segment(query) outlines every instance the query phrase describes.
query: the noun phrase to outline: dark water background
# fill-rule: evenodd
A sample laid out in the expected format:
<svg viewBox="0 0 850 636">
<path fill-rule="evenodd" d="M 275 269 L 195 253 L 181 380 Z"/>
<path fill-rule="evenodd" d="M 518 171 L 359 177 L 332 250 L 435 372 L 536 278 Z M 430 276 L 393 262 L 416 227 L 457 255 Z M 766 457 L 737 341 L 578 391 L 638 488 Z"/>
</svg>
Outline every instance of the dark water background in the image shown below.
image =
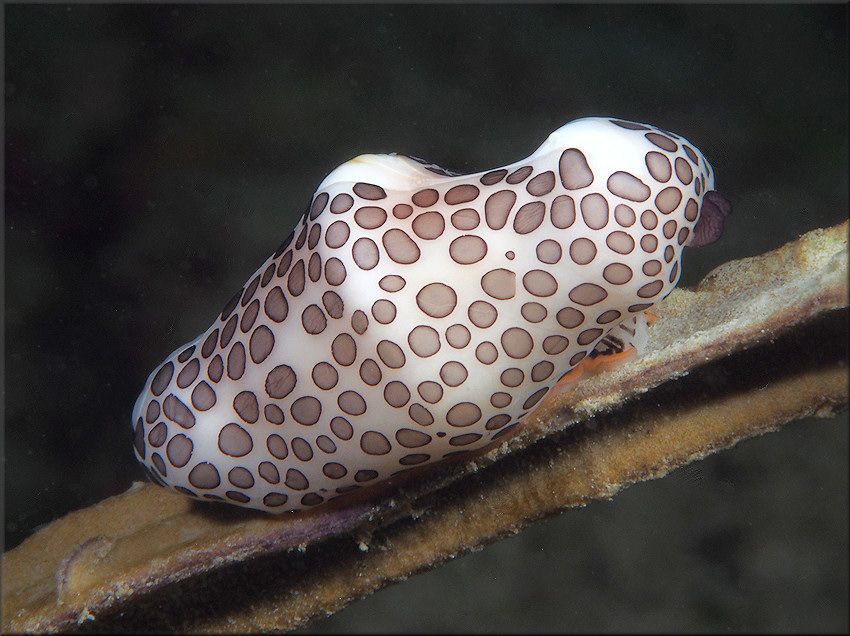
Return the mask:
<svg viewBox="0 0 850 636">
<path fill-rule="evenodd" d="M 18 544 L 39 525 L 126 489 L 143 475 L 130 449 L 130 409 L 150 370 L 167 354 L 205 329 L 223 305 L 289 232 L 323 177 L 338 164 L 364 152 L 405 152 L 463 173 L 484 170 L 526 157 L 553 129 L 575 118 L 601 114 L 654 124 L 690 139 L 715 166 L 718 189 L 735 204 L 724 238 L 713 246 L 685 252 L 682 285 L 689 286 L 726 260 L 764 253 L 813 228 L 833 225 L 848 217 L 848 8 L 846 4 L 811 6 L 455 6 L 161 6 L 5 5 L 5 548 Z M 626 630 L 848 630 L 847 413 L 835 419 L 802 421 L 661 479 L 526 530 L 521 535 L 378 594 L 317 626 L 327 630 L 521 631 Z"/>
</svg>

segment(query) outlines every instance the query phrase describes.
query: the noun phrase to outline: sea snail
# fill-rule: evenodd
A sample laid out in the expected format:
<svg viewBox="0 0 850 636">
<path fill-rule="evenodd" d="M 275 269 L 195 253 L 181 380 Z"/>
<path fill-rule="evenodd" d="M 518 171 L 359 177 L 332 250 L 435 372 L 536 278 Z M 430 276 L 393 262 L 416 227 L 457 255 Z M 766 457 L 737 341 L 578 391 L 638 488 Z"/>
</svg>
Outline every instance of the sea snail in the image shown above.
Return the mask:
<svg viewBox="0 0 850 636">
<path fill-rule="evenodd" d="M 502 168 L 464 176 L 404 155 L 361 155 L 339 166 L 324 179 L 294 231 L 230 301 L 206 332 L 174 352 L 152 372 L 133 410 L 134 450 L 154 482 L 189 495 L 274 512 L 306 509 L 409 469 L 503 440 L 566 374 L 587 358 L 646 343 L 646 310 L 670 293 L 679 279 L 682 248 L 716 241 L 731 205 L 714 190 L 714 171 L 700 152 L 684 138 L 648 125 L 607 118 L 583 118 L 558 128 L 531 156 Z"/>
</svg>

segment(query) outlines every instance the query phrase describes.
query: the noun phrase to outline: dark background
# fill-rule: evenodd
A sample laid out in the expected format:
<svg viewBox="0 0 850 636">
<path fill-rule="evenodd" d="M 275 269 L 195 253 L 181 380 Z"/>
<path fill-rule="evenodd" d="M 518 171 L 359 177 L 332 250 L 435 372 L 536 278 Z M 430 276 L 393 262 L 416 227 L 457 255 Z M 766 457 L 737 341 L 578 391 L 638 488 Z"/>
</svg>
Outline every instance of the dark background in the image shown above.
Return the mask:
<svg viewBox="0 0 850 636">
<path fill-rule="evenodd" d="M 714 165 L 719 189 L 735 207 L 721 242 L 685 253 L 682 285 L 693 285 L 717 264 L 779 247 L 807 230 L 836 224 L 848 216 L 848 7 L 842 6 L 575 6 L 571 5 L 303 6 L 5 6 L 5 548 L 18 544 L 39 525 L 120 492 L 144 476 L 130 449 L 130 409 L 149 372 L 173 349 L 197 335 L 293 227 L 320 181 L 334 167 L 360 153 L 402 151 L 463 173 L 489 169 L 526 157 L 552 130 L 577 117 L 607 115 L 661 126 L 691 140 Z M 634 486 L 613 500 L 564 514 L 474 555 L 386 590 L 318 625 L 327 630 L 513 631 L 518 630 L 848 630 L 847 415 L 831 420 L 799 422 L 655 482 Z"/>
</svg>

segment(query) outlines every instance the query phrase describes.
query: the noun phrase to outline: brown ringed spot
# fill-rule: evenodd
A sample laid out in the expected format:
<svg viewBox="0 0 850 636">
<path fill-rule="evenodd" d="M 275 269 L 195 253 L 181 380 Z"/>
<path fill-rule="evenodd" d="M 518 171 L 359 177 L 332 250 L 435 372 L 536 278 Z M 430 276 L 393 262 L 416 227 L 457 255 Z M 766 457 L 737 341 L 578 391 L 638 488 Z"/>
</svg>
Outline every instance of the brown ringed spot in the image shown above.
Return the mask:
<svg viewBox="0 0 850 636">
<path fill-rule="evenodd" d="M 643 273 L 648 276 L 655 276 L 659 274 L 662 268 L 660 261 L 656 260 L 649 260 L 644 263 L 642 267 Z"/>
<path fill-rule="evenodd" d="M 303 292 L 306 283 L 305 268 L 304 260 L 300 258 L 292 268 L 287 279 L 287 288 L 292 296 L 298 296 Z"/>
<path fill-rule="evenodd" d="M 528 193 L 534 196 L 542 196 L 547 194 L 553 190 L 555 185 L 555 174 L 551 171 L 546 171 L 536 176 L 530 180 L 526 186 L 526 189 Z"/>
<path fill-rule="evenodd" d="M 672 177 L 672 168 L 669 159 L 663 154 L 656 151 L 651 151 L 646 154 L 645 158 L 645 162 L 651 176 L 657 181 L 661 183 L 666 183 Z"/>
<path fill-rule="evenodd" d="M 547 336 L 543 342 L 543 348 L 544 352 L 550 355 L 556 355 L 561 353 L 569 346 L 569 341 L 566 337 L 555 335 L 551 336 Z"/>
<path fill-rule="evenodd" d="M 444 201 L 450 205 L 457 205 L 463 203 L 467 203 L 472 201 L 478 197 L 480 191 L 477 187 L 471 184 L 461 184 L 451 188 L 444 194 Z"/>
<path fill-rule="evenodd" d="M 311 375 L 314 383 L 319 389 L 328 390 L 336 386 L 339 376 L 335 368 L 330 364 L 326 362 L 319 362 L 314 366 Z"/>
<path fill-rule="evenodd" d="M 289 249 L 283 256 L 280 260 L 277 268 L 276 273 L 278 277 L 282 277 L 288 273 L 293 257 L 293 251 Z"/>
<path fill-rule="evenodd" d="M 367 330 L 369 322 L 368 318 L 362 310 L 358 309 L 352 314 L 351 323 L 352 328 L 357 334 L 362 335 Z"/>
<path fill-rule="evenodd" d="M 316 439 L 316 444 L 320 450 L 327 454 L 332 454 L 336 452 L 337 448 L 336 444 L 329 437 L 325 435 L 319 435 Z"/>
<path fill-rule="evenodd" d="M 148 434 L 148 441 L 150 445 L 156 448 L 162 446 L 167 438 L 168 432 L 166 424 L 163 422 L 158 422 L 151 430 Z"/>
<path fill-rule="evenodd" d="M 382 379 L 382 374 L 378 365 L 373 359 L 369 358 L 362 362 L 359 370 L 359 374 L 364 383 L 370 386 L 376 386 Z"/>
<path fill-rule="evenodd" d="M 178 375 L 176 383 L 179 388 L 186 388 L 192 384 L 198 376 L 200 369 L 200 364 L 198 358 L 193 358 L 189 363 L 185 365 Z"/>
<path fill-rule="evenodd" d="M 266 494 L 263 498 L 263 502 L 265 506 L 272 507 L 278 507 L 284 505 L 288 499 L 288 495 L 280 493 L 273 492 Z"/>
<path fill-rule="evenodd" d="M 461 349 L 467 346 L 471 339 L 471 335 L 468 329 L 463 325 L 458 323 L 447 328 L 446 333 L 446 341 L 454 348 Z"/>
<path fill-rule="evenodd" d="M 276 269 L 276 263 L 272 262 L 266 269 L 263 274 L 261 281 L 261 287 L 264 288 L 267 286 L 273 277 Z"/>
<path fill-rule="evenodd" d="M 647 253 L 652 253 L 657 249 L 658 245 L 658 239 L 654 235 L 648 234 L 642 237 L 640 243 L 642 250 Z"/>
<path fill-rule="evenodd" d="M 151 400 L 148 405 L 146 409 L 145 421 L 149 424 L 154 422 L 158 418 L 160 414 L 160 407 L 159 402 L 155 400 Z"/>
<path fill-rule="evenodd" d="M 408 335 L 408 343 L 412 351 L 418 356 L 424 358 L 429 357 L 438 352 L 441 346 L 439 335 L 437 331 L 429 326 L 423 325 L 419 325 L 412 330 Z"/>
<path fill-rule="evenodd" d="M 459 264 L 463 265 L 476 263 L 483 259 L 487 253 L 487 244 L 481 237 L 474 235 L 464 235 L 453 240 L 449 247 L 449 253 L 452 260 Z"/>
<path fill-rule="evenodd" d="M 681 202 L 682 198 L 682 191 L 675 187 L 668 187 L 663 190 L 656 196 L 655 201 L 656 208 L 664 214 L 669 214 L 677 208 Z"/>
<path fill-rule="evenodd" d="M 521 407 L 525 410 L 529 410 L 535 406 L 548 392 L 549 388 L 545 387 L 540 389 L 527 398 Z"/>
<path fill-rule="evenodd" d="M 268 436 L 266 443 L 267 448 L 271 455 L 278 459 L 285 459 L 288 455 L 288 448 L 284 439 L 280 436 L 276 434 L 273 434 Z"/>
<path fill-rule="evenodd" d="M 223 370 L 224 368 L 223 361 L 220 355 L 216 355 L 210 362 L 207 373 L 210 380 L 216 383 L 220 381 L 223 375 Z"/>
<path fill-rule="evenodd" d="M 282 410 L 276 404 L 267 404 L 263 410 L 264 418 L 270 423 L 274 425 L 281 425 L 285 420 L 285 416 Z"/>
<path fill-rule="evenodd" d="M 351 390 L 347 390 L 340 394 L 337 400 L 338 405 L 341 410 L 346 413 L 354 416 L 361 415 L 367 411 L 367 405 L 365 400 L 358 392 Z"/>
<path fill-rule="evenodd" d="M 498 356 L 498 350 L 492 342 L 486 341 L 479 344 L 476 348 L 475 356 L 482 364 L 491 364 L 497 360 Z"/>
<path fill-rule="evenodd" d="M 556 317 L 559 324 L 568 329 L 572 329 L 580 325 L 584 322 L 585 318 L 584 314 L 580 311 L 571 307 L 567 307 L 562 309 L 558 312 Z"/>
<path fill-rule="evenodd" d="M 340 214 L 348 211 L 353 205 L 354 201 L 352 197 L 346 193 L 342 193 L 335 196 L 331 202 L 330 211 L 335 214 Z"/>
<path fill-rule="evenodd" d="M 335 361 L 343 366 L 350 366 L 355 361 L 357 353 L 356 344 L 354 339 L 350 334 L 342 333 L 335 337 L 331 346 L 331 353 Z"/>
<path fill-rule="evenodd" d="M 490 404 L 496 408 L 504 408 L 510 405 L 513 399 L 511 393 L 501 392 L 494 392 L 490 397 Z"/>
<path fill-rule="evenodd" d="M 463 434 L 454 436 L 449 439 L 449 444 L 453 446 L 463 446 L 468 445 L 474 443 L 480 439 L 483 435 L 476 433 L 467 433 Z"/>
<path fill-rule="evenodd" d="M 352 257 L 360 269 L 367 271 L 372 269 L 378 264 L 380 256 L 377 245 L 370 238 L 362 237 L 356 241 L 352 247 Z M 390 230 L 393 231 L 401 231 L 399 230 Z"/>
<path fill-rule="evenodd" d="M 548 264 L 555 264 L 562 258 L 562 249 L 559 243 L 551 239 L 545 239 L 537 244 L 536 251 L 537 259 L 541 262 Z"/>
<path fill-rule="evenodd" d="M 366 431 L 361 435 L 360 442 L 360 447 L 367 455 L 384 455 L 390 452 L 391 446 L 387 438 L 382 434 L 376 431 Z"/>
<path fill-rule="evenodd" d="M 186 436 L 182 434 L 176 434 L 168 443 L 166 449 L 166 454 L 169 460 L 172 465 L 179 468 L 184 466 L 190 461 L 193 451 L 193 442 Z"/>
<path fill-rule="evenodd" d="M 675 162 L 675 166 L 677 177 L 682 184 L 689 185 L 693 180 L 693 170 L 687 160 L 681 157 L 678 157 Z"/>
<path fill-rule="evenodd" d="M 386 193 L 382 187 L 368 183 L 358 182 L 352 188 L 353 192 L 360 198 L 368 200 L 378 200 L 386 198 Z"/>
<path fill-rule="evenodd" d="M 451 224 L 457 229 L 463 231 L 468 231 L 476 228 L 480 223 L 480 218 L 478 213 L 475 209 L 469 208 L 465 208 L 454 212 L 451 216 Z"/>
<path fill-rule="evenodd" d="M 330 426 L 332 433 L 338 438 L 344 441 L 350 440 L 353 435 L 353 427 L 345 418 L 339 417 L 334 417 L 331 421 Z"/>
<path fill-rule="evenodd" d="M 550 213 L 551 222 L 557 229 L 566 229 L 572 226 L 576 218 L 575 202 L 569 195 L 560 195 L 554 199 L 551 206 Z"/>
<path fill-rule="evenodd" d="M 385 299 L 379 299 L 371 306 L 371 312 L 376 321 L 382 324 L 389 324 L 396 318 L 396 307 L 392 302 Z"/>
<path fill-rule="evenodd" d="M 227 347 L 231 340 L 237 326 L 238 319 L 238 315 L 232 315 L 221 331 L 220 346 L 223 349 Z"/>
<path fill-rule="evenodd" d="M 678 150 L 678 145 L 673 140 L 666 136 L 658 133 L 651 132 L 644 135 L 651 143 L 660 148 L 669 152 L 674 152 Z"/>
<path fill-rule="evenodd" d="M 433 205 L 438 201 L 439 197 L 437 190 L 430 188 L 419 191 L 412 196 L 411 199 L 414 205 L 425 208 Z"/>
<path fill-rule="evenodd" d="M 586 226 L 592 229 L 597 230 L 604 228 L 607 224 L 609 219 L 609 210 L 607 200 L 601 195 L 597 193 L 593 193 L 584 197 L 581 201 L 580 205 L 582 216 Z"/>
<path fill-rule="evenodd" d="M 556 279 L 546 271 L 538 269 L 528 271 L 524 276 L 522 280 L 524 288 L 531 294 L 538 297 L 548 297 L 554 295 L 558 289 L 558 285 Z"/>
<path fill-rule="evenodd" d="M 603 271 L 603 278 L 608 282 L 615 285 L 621 285 L 627 283 L 632 279 L 633 273 L 631 269 L 626 265 L 622 263 L 612 263 L 607 265 Z"/>
<path fill-rule="evenodd" d="M 255 394 L 251 391 L 242 391 L 236 395 L 233 401 L 233 406 L 234 410 L 245 422 L 253 424 L 257 422 L 259 418 L 259 404 Z"/>
<path fill-rule="evenodd" d="M 559 174 L 563 187 L 569 190 L 576 190 L 589 186 L 593 181 L 594 177 L 592 172 L 583 153 L 579 150 L 575 148 L 571 148 L 564 151 L 561 156 L 559 162 Z"/>
<path fill-rule="evenodd" d="M 606 238 L 606 244 L 611 250 L 619 254 L 626 255 L 630 253 L 634 250 L 635 244 L 634 240 L 630 234 L 618 230 L 610 233 Z"/>
<path fill-rule="evenodd" d="M 484 329 L 488 328 L 494 324 L 498 316 L 498 312 L 494 306 L 488 302 L 479 300 L 472 303 L 468 309 L 467 314 L 472 324 L 479 328 Z"/>
<path fill-rule="evenodd" d="M 614 321 L 621 317 L 621 312 L 616 310 L 608 310 L 600 314 L 596 319 L 597 324 L 607 324 Z"/>
<path fill-rule="evenodd" d="M 288 304 L 282 289 L 278 286 L 276 286 L 269 291 L 266 297 L 264 304 L 264 312 L 273 321 L 279 323 L 284 321 L 288 314 Z"/>
<path fill-rule="evenodd" d="M 464 382 L 468 376 L 468 372 L 465 366 L 459 362 L 455 361 L 446 362 L 441 368 L 440 373 L 440 378 L 447 386 L 454 387 L 458 386 Z"/>
<path fill-rule="evenodd" d="M 420 214 L 413 220 L 412 225 L 413 232 L 420 238 L 424 240 L 433 240 L 442 235 L 445 230 L 445 221 L 441 213 L 432 211 Z"/>
<path fill-rule="evenodd" d="M 664 225 L 662 231 L 665 238 L 670 239 L 675 235 L 678 227 L 676 221 L 672 220 L 668 220 Z"/>
<path fill-rule="evenodd" d="M 290 407 L 290 413 L 295 421 L 304 426 L 312 426 L 319 420 L 322 410 L 321 402 L 316 398 L 312 396 L 302 396 L 295 400 Z"/>
<path fill-rule="evenodd" d="M 284 483 L 288 487 L 294 490 L 306 490 L 309 486 L 309 482 L 305 475 L 300 471 L 293 468 L 291 468 L 286 471 Z"/>
<path fill-rule="evenodd" d="M 396 431 L 395 436 L 397 442 L 402 446 L 406 448 L 418 448 L 427 444 L 432 441 L 432 437 L 429 435 L 423 432 L 407 428 L 401 428 Z"/>
<path fill-rule="evenodd" d="M 163 410 L 165 417 L 186 429 L 192 428 L 195 424 L 195 418 L 190 409 L 175 396 L 170 393 L 163 402 Z"/>
<path fill-rule="evenodd" d="M 240 324 L 240 328 L 243 333 L 247 333 L 253 327 L 259 312 L 260 305 L 258 299 L 254 299 L 250 304 L 243 314 Z"/>
<path fill-rule="evenodd" d="M 576 340 L 581 346 L 586 346 L 592 343 L 596 340 L 603 334 L 603 330 L 600 328 L 593 328 L 582 331 L 579 335 Z"/>
<path fill-rule="evenodd" d="M 534 169 L 530 166 L 523 166 L 512 173 L 506 178 L 506 182 L 512 185 L 515 185 L 520 183 L 530 176 Z"/>
<path fill-rule="evenodd" d="M 255 364 L 259 364 L 265 360 L 270 354 L 274 347 L 275 341 L 273 333 L 267 326 L 261 325 L 255 329 L 250 338 L 249 347 L 251 358 Z"/>
<path fill-rule="evenodd" d="M 233 346 L 228 356 L 227 365 L 227 374 L 230 379 L 234 380 L 238 380 L 243 376 L 246 366 L 246 358 L 244 345 L 240 342 L 237 341 Z"/>
<path fill-rule="evenodd" d="M 400 408 L 406 405 L 410 399 L 410 391 L 401 381 L 390 381 L 385 387 L 383 392 L 384 400 L 391 406 L 395 408 Z"/>
<path fill-rule="evenodd" d="M 616 196 L 635 202 L 642 202 L 647 200 L 651 194 L 651 189 L 638 178 L 629 173 L 621 171 L 616 171 L 607 179 L 607 189 Z"/>
<path fill-rule="evenodd" d="M 491 186 L 489 185 L 494 185 L 502 180 L 507 175 L 508 171 L 505 169 L 499 169 L 487 173 L 480 178 L 480 182 L 484 185 Z"/>
<path fill-rule="evenodd" d="M 333 257 L 326 261 L 325 266 L 325 279 L 331 286 L 337 286 L 343 283 L 347 273 L 344 265 L 340 259 Z"/>
<path fill-rule="evenodd" d="M 457 302 L 457 293 L 450 287 L 442 283 L 431 283 L 421 288 L 416 297 L 416 301 L 417 305 L 423 313 L 434 318 L 442 318 L 448 316 L 455 309 Z"/>
<path fill-rule="evenodd" d="M 301 461 L 310 461 L 313 457 L 313 450 L 309 443 L 304 439 L 300 437 L 296 437 L 291 440 L 290 445 L 294 455 Z"/>
<path fill-rule="evenodd" d="M 510 416 L 506 414 L 500 414 L 490 418 L 485 425 L 485 430 L 497 430 L 508 424 L 511 420 Z"/>
<path fill-rule="evenodd" d="M 358 209 L 355 213 L 354 218 L 356 223 L 361 227 L 368 230 L 376 229 L 384 224 L 387 219 L 387 213 L 383 208 L 372 206 L 366 206 Z"/>
<path fill-rule="evenodd" d="M 488 197 L 485 203 L 485 220 L 487 224 L 491 229 L 496 230 L 502 229 L 506 223 L 511 209 L 516 201 L 516 193 L 511 190 L 501 190 Z"/>
<path fill-rule="evenodd" d="M 524 372 L 520 369 L 513 367 L 503 371 L 500 376 L 500 380 L 503 385 L 507 387 L 514 388 L 520 385 L 524 380 L 525 376 Z"/>
<path fill-rule="evenodd" d="M 446 415 L 446 420 L 451 426 L 458 427 L 462 427 L 471 426 L 481 419 L 482 413 L 480 408 L 472 402 L 460 402 L 451 407 Z"/>
<path fill-rule="evenodd" d="M 287 365 L 278 365 L 266 376 L 265 387 L 266 393 L 272 398 L 281 399 L 289 395 L 295 387 L 297 381 L 297 377 L 293 369 Z"/>
<path fill-rule="evenodd" d="M 384 233 L 382 237 L 382 243 L 390 259 L 399 264 L 410 264 L 415 262 L 420 258 L 421 252 L 415 241 L 401 229 L 393 228 Z"/>
<path fill-rule="evenodd" d="M 174 364 L 170 361 L 166 363 L 158 370 L 151 383 L 151 391 L 155 396 L 159 396 L 167 387 L 171 380 L 174 369 Z"/>
<path fill-rule="evenodd" d="M 538 201 L 527 203 L 520 207 L 514 219 L 513 227 L 515 232 L 521 235 L 528 234 L 540 227 L 545 217 L 545 203 Z"/>
<path fill-rule="evenodd" d="M 154 452 L 151 457 L 152 462 L 156 468 L 156 469 L 163 477 L 167 477 L 167 469 L 165 463 L 162 458 L 158 453 Z"/>
<path fill-rule="evenodd" d="M 422 405 L 418 403 L 413 403 L 408 410 L 408 414 L 412 420 L 423 426 L 428 426 L 434 423 L 433 415 Z"/>
<path fill-rule="evenodd" d="M 549 361 L 542 361 L 534 365 L 531 372 L 531 378 L 533 382 L 540 382 L 549 378 L 554 371 L 554 364 Z"/>
<path fill-rule="evenodd" d="M 636 222 L 636 216 L 634 210 L 629 206 L 622 204 L 618 204 L 615 208 L 615 219 L 620 226 L 625 227 L 630 227 Z"/>
<path fill-rule="evenodd" d="M 506 300 L 514 297 L 516 293 L 516 274 L 512 271 L 500 268 L 489 271 L 481 277 L 481 288 L 490 297 L 501 300 Z"/>
<path fill-rule="evenodd" d="M 384 364 L 390 368 L 401 368 L 405 363 L 405 356 L 401 348 L 395 343 L 388 340 L 382 340 L 377 345 L 376 350 L 379 357 Z"/>
<path fill-rule="evenodd" d="M 240 467 L 235 467 L 228 472 L 228 481 L 233 485 L 239 488 L 251 488 L 254 484 L 254 479 L 250 471 L 243 467 L 239 466 Z"/>
<path fill-rule="evenodd" d="M 608 294 L 605 289 L 593 283 L 582 283 L 571 290 L 568 295 L 571 300 L 575 303 L 584 306 L 590 306 L 598 303 L 607 298 Z"/>
<path fill-rule="evenodd" d="M 342 247 L 347 241 L 350 235 L 350 228 L 346 222 L 339 220 L 331 224 L 328 228 L 325 235 L 325 242 L 328 247 L 335 249 Z"/>
<path fill-rule="evenodd" d="M 583 237 L 574 240 L 571 244 L 569 250 L 570 257 L 577 265 L 585 265 L 593 261 L 596 256 L 597 252 L 595 243 L 589 239 Z"/>
<path fill-rule="evenodd" d="M 208 358 L 214 352 L 217 342 L 220 329 L 216 328 L 208 335 L 204 342 L 202 346 L 201 354 L 204 359 Z"/>
<path fill-rule="evenodd" d="M 432 404 L 439 402 L 443 396 L 443 389 L 441 385 L 432 381 L 423 381 L 417 386 L 417 391 L 423 400 Z"/>
<path fill-rule="evenodd" d="M 524 303 L 521 309 L 521 314 L 526 321 L 533 323 L 538 323 L 543 321 L 547 317 L 548 313 L 547 309 L 542 304 L 535 302 L 527 302 L 529 303 Z"/>
<path fill-rule="evenodd" d="M 217 470 L 213 464 L 207 462 L 203 462 L 196 465 L 190 472 L 188 478 L 191 485 L 199 489 L 212 489 L 218 487 L 221 482 L 219 474 Z"/>
<path fill-rule="evenodd" d="M 241 457 L 249 453 L 253 448 L 253 441 L 251 435 L 244 429 L 236 423 L 229 423 L 220 430 L 218 438 L 218 446 L 222 453 L 234 457 Z"/>
<path fill-rule="evenodd" d="M 379 287 L 383 290 L 390 293 L 398 292 L 404 287 L 406 283 L 405 279 L 397 275 L 386 275 L 379 282 Z"/>
<path fill-rule="evenodd" d="M 262 461 L 258 467 L 258 473 L 267 483 L 276 484 L 280 482 L 280 476 L 279 472 L 273 463 L 266 461 Z"/>
<path fill-rule="evenodd" d="M 358 470 L 355 474 L 355 480 L 359 483 L 365 482 L 373 480 L 378 477 L 379 473 L 373 470 Z"/>
<path fill-rule="evenodd" d="M 643 286 L 637 291 L 637 295 L 641 298 L 650 298 L 657 295 L 661 291 L 663 287 L 663 281 L 656 280 Z"/>
<path fill-rule="evenodd" d="M 329 462 L 323 465 L 322 471 L 325 476 L 331 479 L 339 479 L 345 476 L 348 471 L 342 464 L 335 462 Z"/>
<path fill-rule="evenodd" d="M 405 204 L 398 204 L 393 207 L 393 217 L 400 219 L 405 219 L 409 217 L 413 212 L 412 206 Z"/>
</svg>

